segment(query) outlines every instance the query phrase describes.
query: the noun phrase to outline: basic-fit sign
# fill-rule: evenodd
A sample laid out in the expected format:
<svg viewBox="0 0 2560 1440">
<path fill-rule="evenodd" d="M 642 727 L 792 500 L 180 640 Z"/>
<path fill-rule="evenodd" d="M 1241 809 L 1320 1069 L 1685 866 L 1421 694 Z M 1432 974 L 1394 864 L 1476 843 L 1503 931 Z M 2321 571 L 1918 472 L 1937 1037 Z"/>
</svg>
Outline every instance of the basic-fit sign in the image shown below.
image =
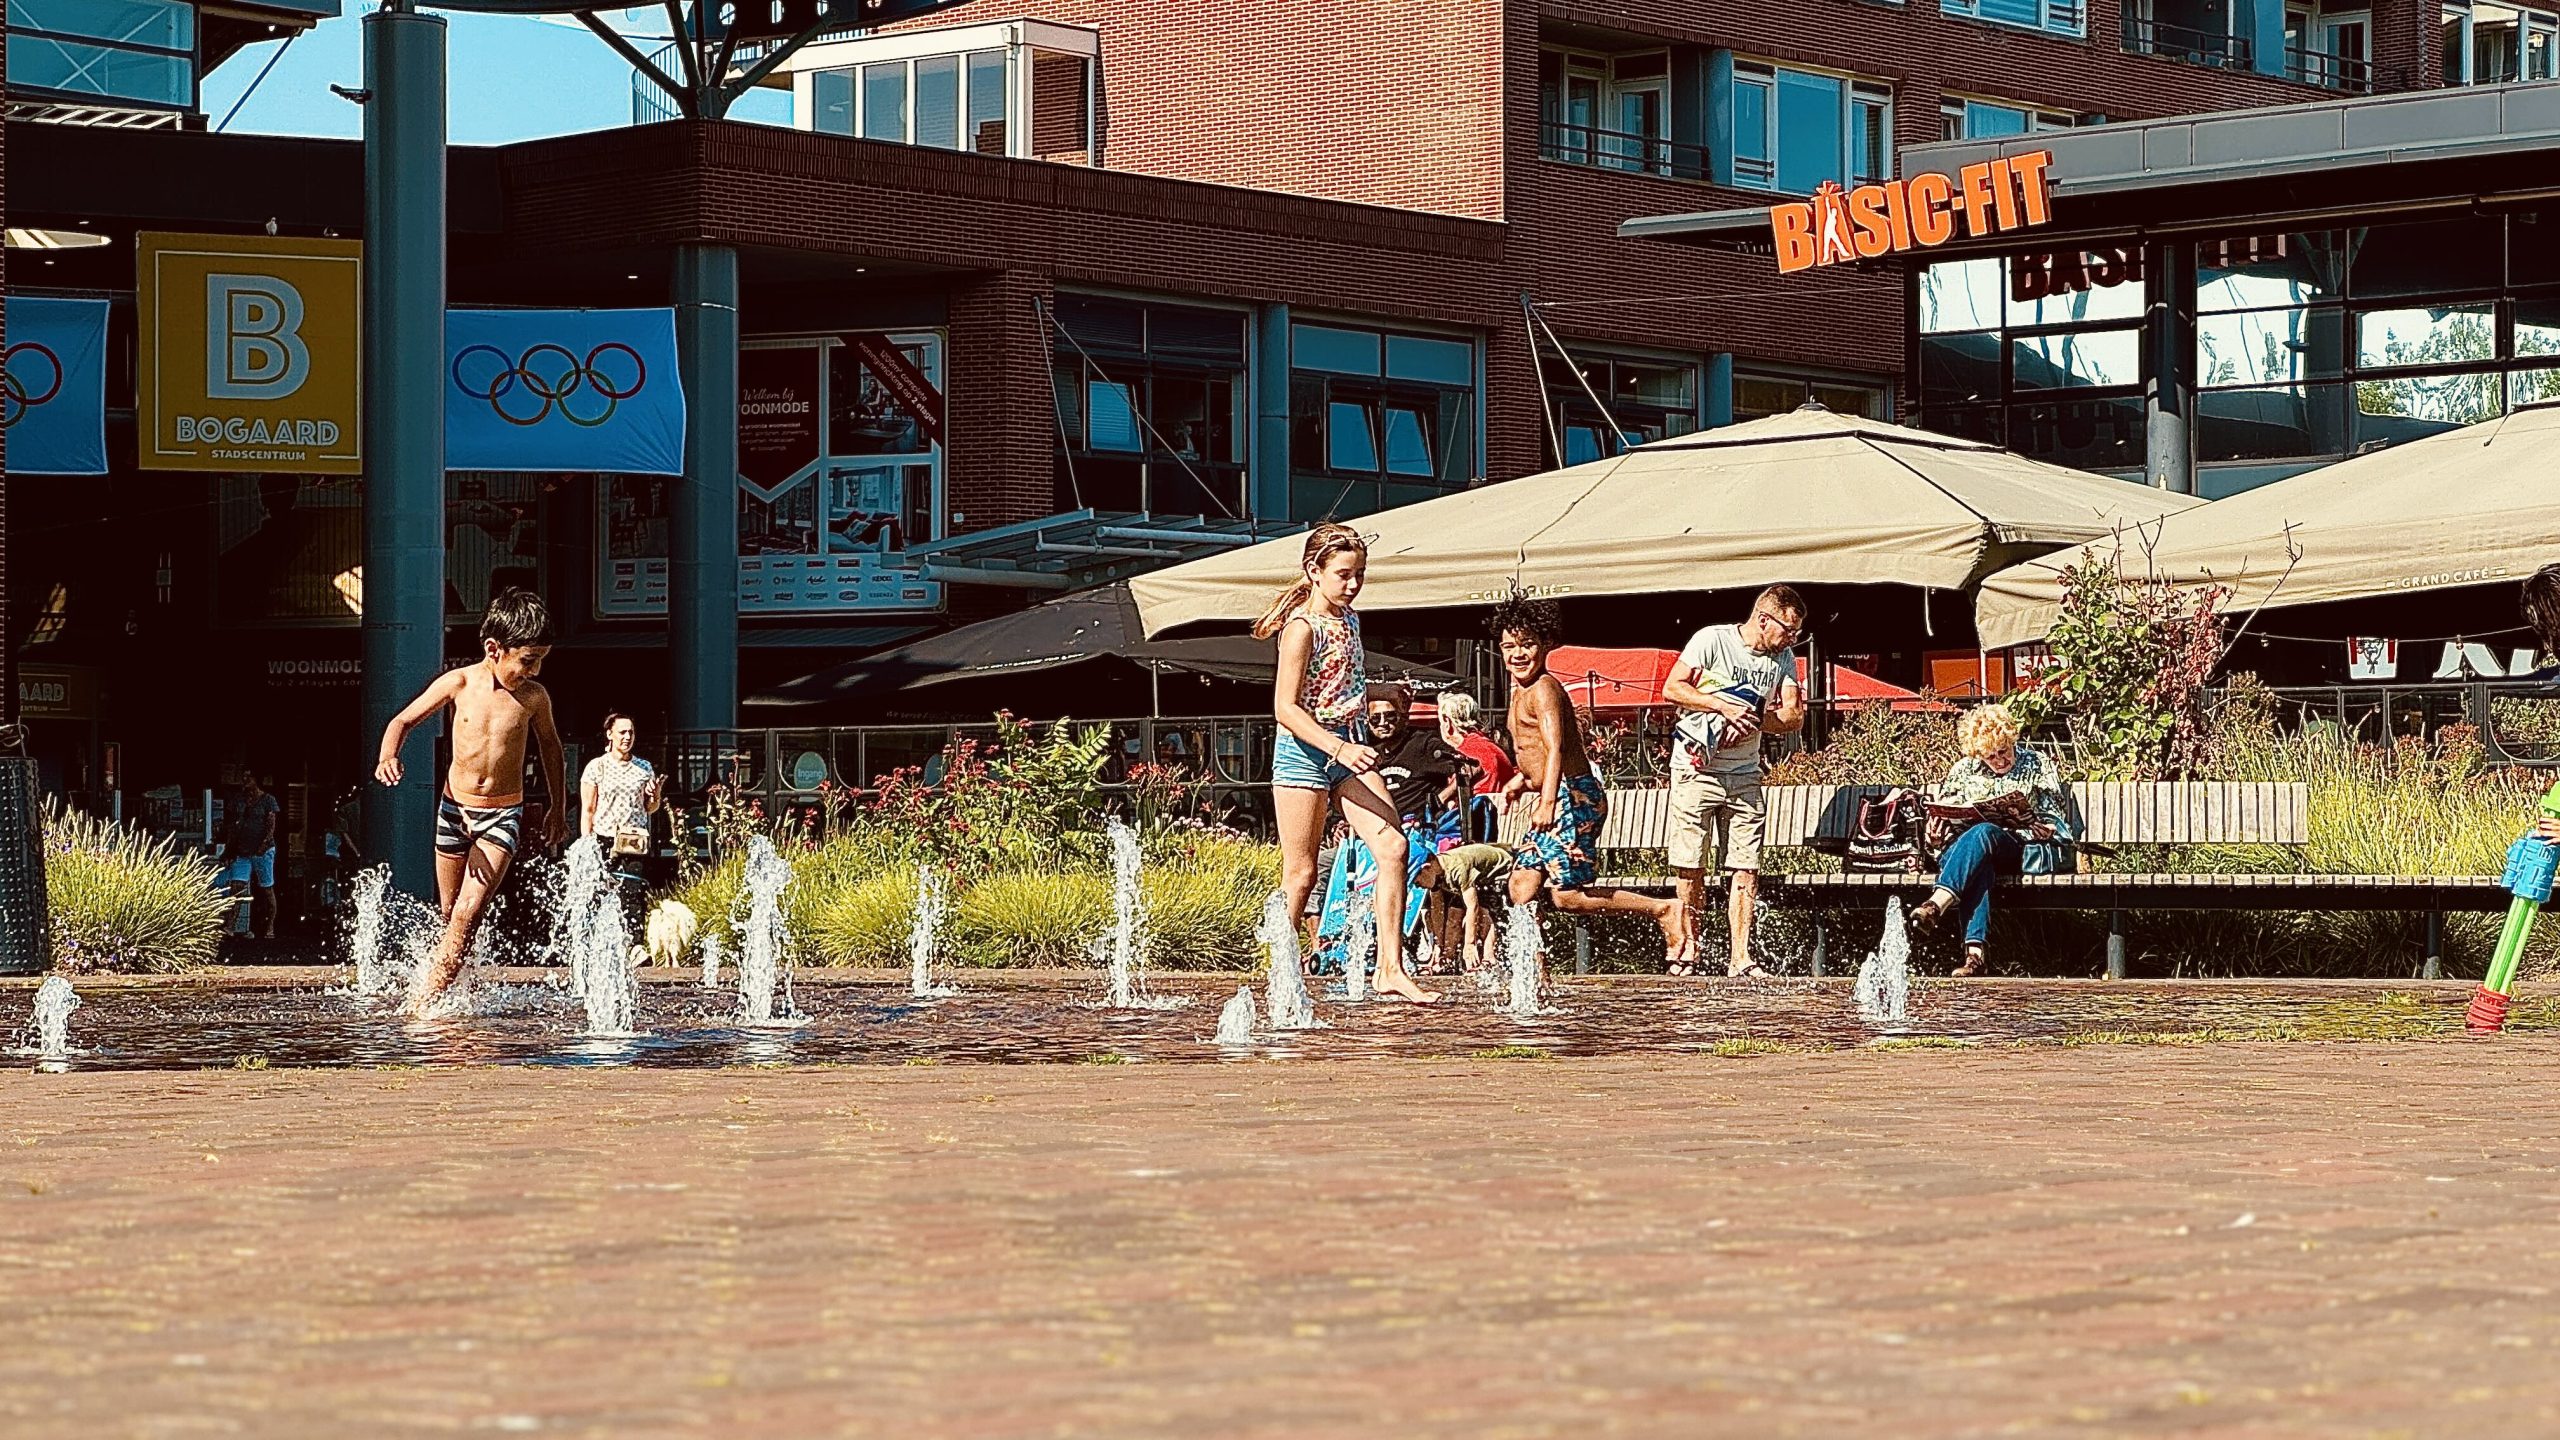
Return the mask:
<svg viewBox="0 0 2560 1440">
<path fill-rule="evenodd" d="M 146 232 L 137 237 L 138 341 L 137 397 L 140 463 L 145 469 L 353 475 L 361 469 L 359 396 L 362 245 L 358 241 L 291 237 L 195 235 Z"/>
<path fill-rule="evenodd" d="M 1790 272 L 1945 244 L 1961 230 L 1969 238 L 2044 224 L 2050 219 L 2050 151 L 2036 151 L 1967 165 L 1951 176 L 1933 171 L 1844 191 L 1836 182 L 1825 182 L 1808 202 L 1772 205 L 1769 212 L 1779 271 Z"/>
</svg>

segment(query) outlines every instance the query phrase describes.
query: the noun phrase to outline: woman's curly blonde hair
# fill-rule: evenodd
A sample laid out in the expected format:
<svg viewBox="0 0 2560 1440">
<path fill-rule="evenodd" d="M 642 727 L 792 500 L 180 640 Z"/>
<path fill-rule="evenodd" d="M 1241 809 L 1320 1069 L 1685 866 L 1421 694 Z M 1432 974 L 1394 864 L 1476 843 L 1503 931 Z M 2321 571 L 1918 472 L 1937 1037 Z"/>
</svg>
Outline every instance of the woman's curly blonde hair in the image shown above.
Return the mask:
<svg viewBox="0 0 2560 1440">
<path fill-rule="evenodd" d="M 2018 742 L 2022 728 L 2005 704 L 1995 703 L 1973 709 L 1965 713 L 1958 722 L 1958 741 L 1961 752 L 1966 757 L 1980 759 Z"/>
</svg>

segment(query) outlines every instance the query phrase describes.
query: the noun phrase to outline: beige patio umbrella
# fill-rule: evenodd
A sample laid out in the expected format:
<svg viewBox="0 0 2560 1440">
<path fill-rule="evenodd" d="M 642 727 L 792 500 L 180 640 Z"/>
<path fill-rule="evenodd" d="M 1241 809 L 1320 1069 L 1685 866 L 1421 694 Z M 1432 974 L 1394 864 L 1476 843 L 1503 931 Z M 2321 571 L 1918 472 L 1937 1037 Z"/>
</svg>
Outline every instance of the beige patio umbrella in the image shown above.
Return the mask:
<svg viewBox="0 0 2560 1440">
<path fill-rule="evenodd" d="M 2148 570 L 2182 585 L 2216 581 L 2234 590 L 2224 609 L 2243 612 L 2520 579 L 2560 555 L 2560 490 L 2552 469 L 2560 448 L 2560 405 L 2536 405 L 2503 417 L 2372 452 L 2199 507 L 2163 522 L 2148 555 L 2128 535 L 2123 562 L 2130 573 Z M 2059 570 L 2077 557 L 2077 551 L 2025 562 L 1987 577 L 1977 597 L 1977 627 L 1983 646 L 1997 648 L 2041 639 L 2060 613 Z"/>
<path fill-rule="evenodd" d="M 1953 591 L 2020 559 L 2077 544 L 2196 503 L 2155 489 L 2026 459 L 1993 446 L 1839 414 L 1811 404 L 1795 412 L 1646 444 L 1613 458 L 1497 484 L 1360 518 L 1354 524 L 1374 536 L 1362 611 L 1488 604 L 1518 586 L 1549 596 L 1598 596 L 1743 588 L 1773 583 L 1891 583 Z M 1290 536 L 1153 572 L 1130 582 L 1149 635 L 1197 620 L 1252 620 L 1298 572 L 1304 536 Z"/>
</svg>

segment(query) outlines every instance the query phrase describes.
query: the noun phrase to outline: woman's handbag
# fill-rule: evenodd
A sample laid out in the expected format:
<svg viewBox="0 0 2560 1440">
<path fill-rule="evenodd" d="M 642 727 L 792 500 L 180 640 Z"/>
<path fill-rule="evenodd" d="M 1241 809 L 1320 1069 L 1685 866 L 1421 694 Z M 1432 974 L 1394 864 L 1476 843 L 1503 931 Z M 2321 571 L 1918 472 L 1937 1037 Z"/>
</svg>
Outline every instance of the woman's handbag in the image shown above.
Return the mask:
<svg viewBox="0 0 2560 1440">
<path fill-rule="evenodd" d="M 610 848 L 613 857 L 646 857 L 651 851 L 652 832 L 646 828 L 635 828 L 616 831 L 612 836 Z"/>
</svg>

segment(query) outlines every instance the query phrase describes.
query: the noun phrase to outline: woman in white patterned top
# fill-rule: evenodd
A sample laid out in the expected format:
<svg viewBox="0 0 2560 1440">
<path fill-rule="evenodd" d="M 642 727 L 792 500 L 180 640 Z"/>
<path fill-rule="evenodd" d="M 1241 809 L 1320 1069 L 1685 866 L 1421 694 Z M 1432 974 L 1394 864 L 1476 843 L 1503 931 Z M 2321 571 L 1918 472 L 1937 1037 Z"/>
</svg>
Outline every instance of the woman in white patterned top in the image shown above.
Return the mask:
<svg viewBox="0 0 2560 1440">
<path fill-rule="evenodd" d="M 589 762 L 582 774 L 581 836 L 598 835 L 610 838 L 623 832 L 646 832 L 661 802 L 661 780 L 647 761 L 635 757 L 636 724 L 630 717 L 616 713 L 607 716 L 605 731 L 607 751 Z"/>
<path fill-rule="evenodd" d="M 629 716 L 611 712 L 605 722 L 606 753 L 590 761 L 582 773 L 581 835 L 596 837 L 611 872 L 618 878 L 626 925 L 637 936 L 645 918 L 646 869 L 652 850 L 652 817 L 661 804 L 662 780 L 647 761 L 635 757 L 636 724 Z"/>
</svg>

